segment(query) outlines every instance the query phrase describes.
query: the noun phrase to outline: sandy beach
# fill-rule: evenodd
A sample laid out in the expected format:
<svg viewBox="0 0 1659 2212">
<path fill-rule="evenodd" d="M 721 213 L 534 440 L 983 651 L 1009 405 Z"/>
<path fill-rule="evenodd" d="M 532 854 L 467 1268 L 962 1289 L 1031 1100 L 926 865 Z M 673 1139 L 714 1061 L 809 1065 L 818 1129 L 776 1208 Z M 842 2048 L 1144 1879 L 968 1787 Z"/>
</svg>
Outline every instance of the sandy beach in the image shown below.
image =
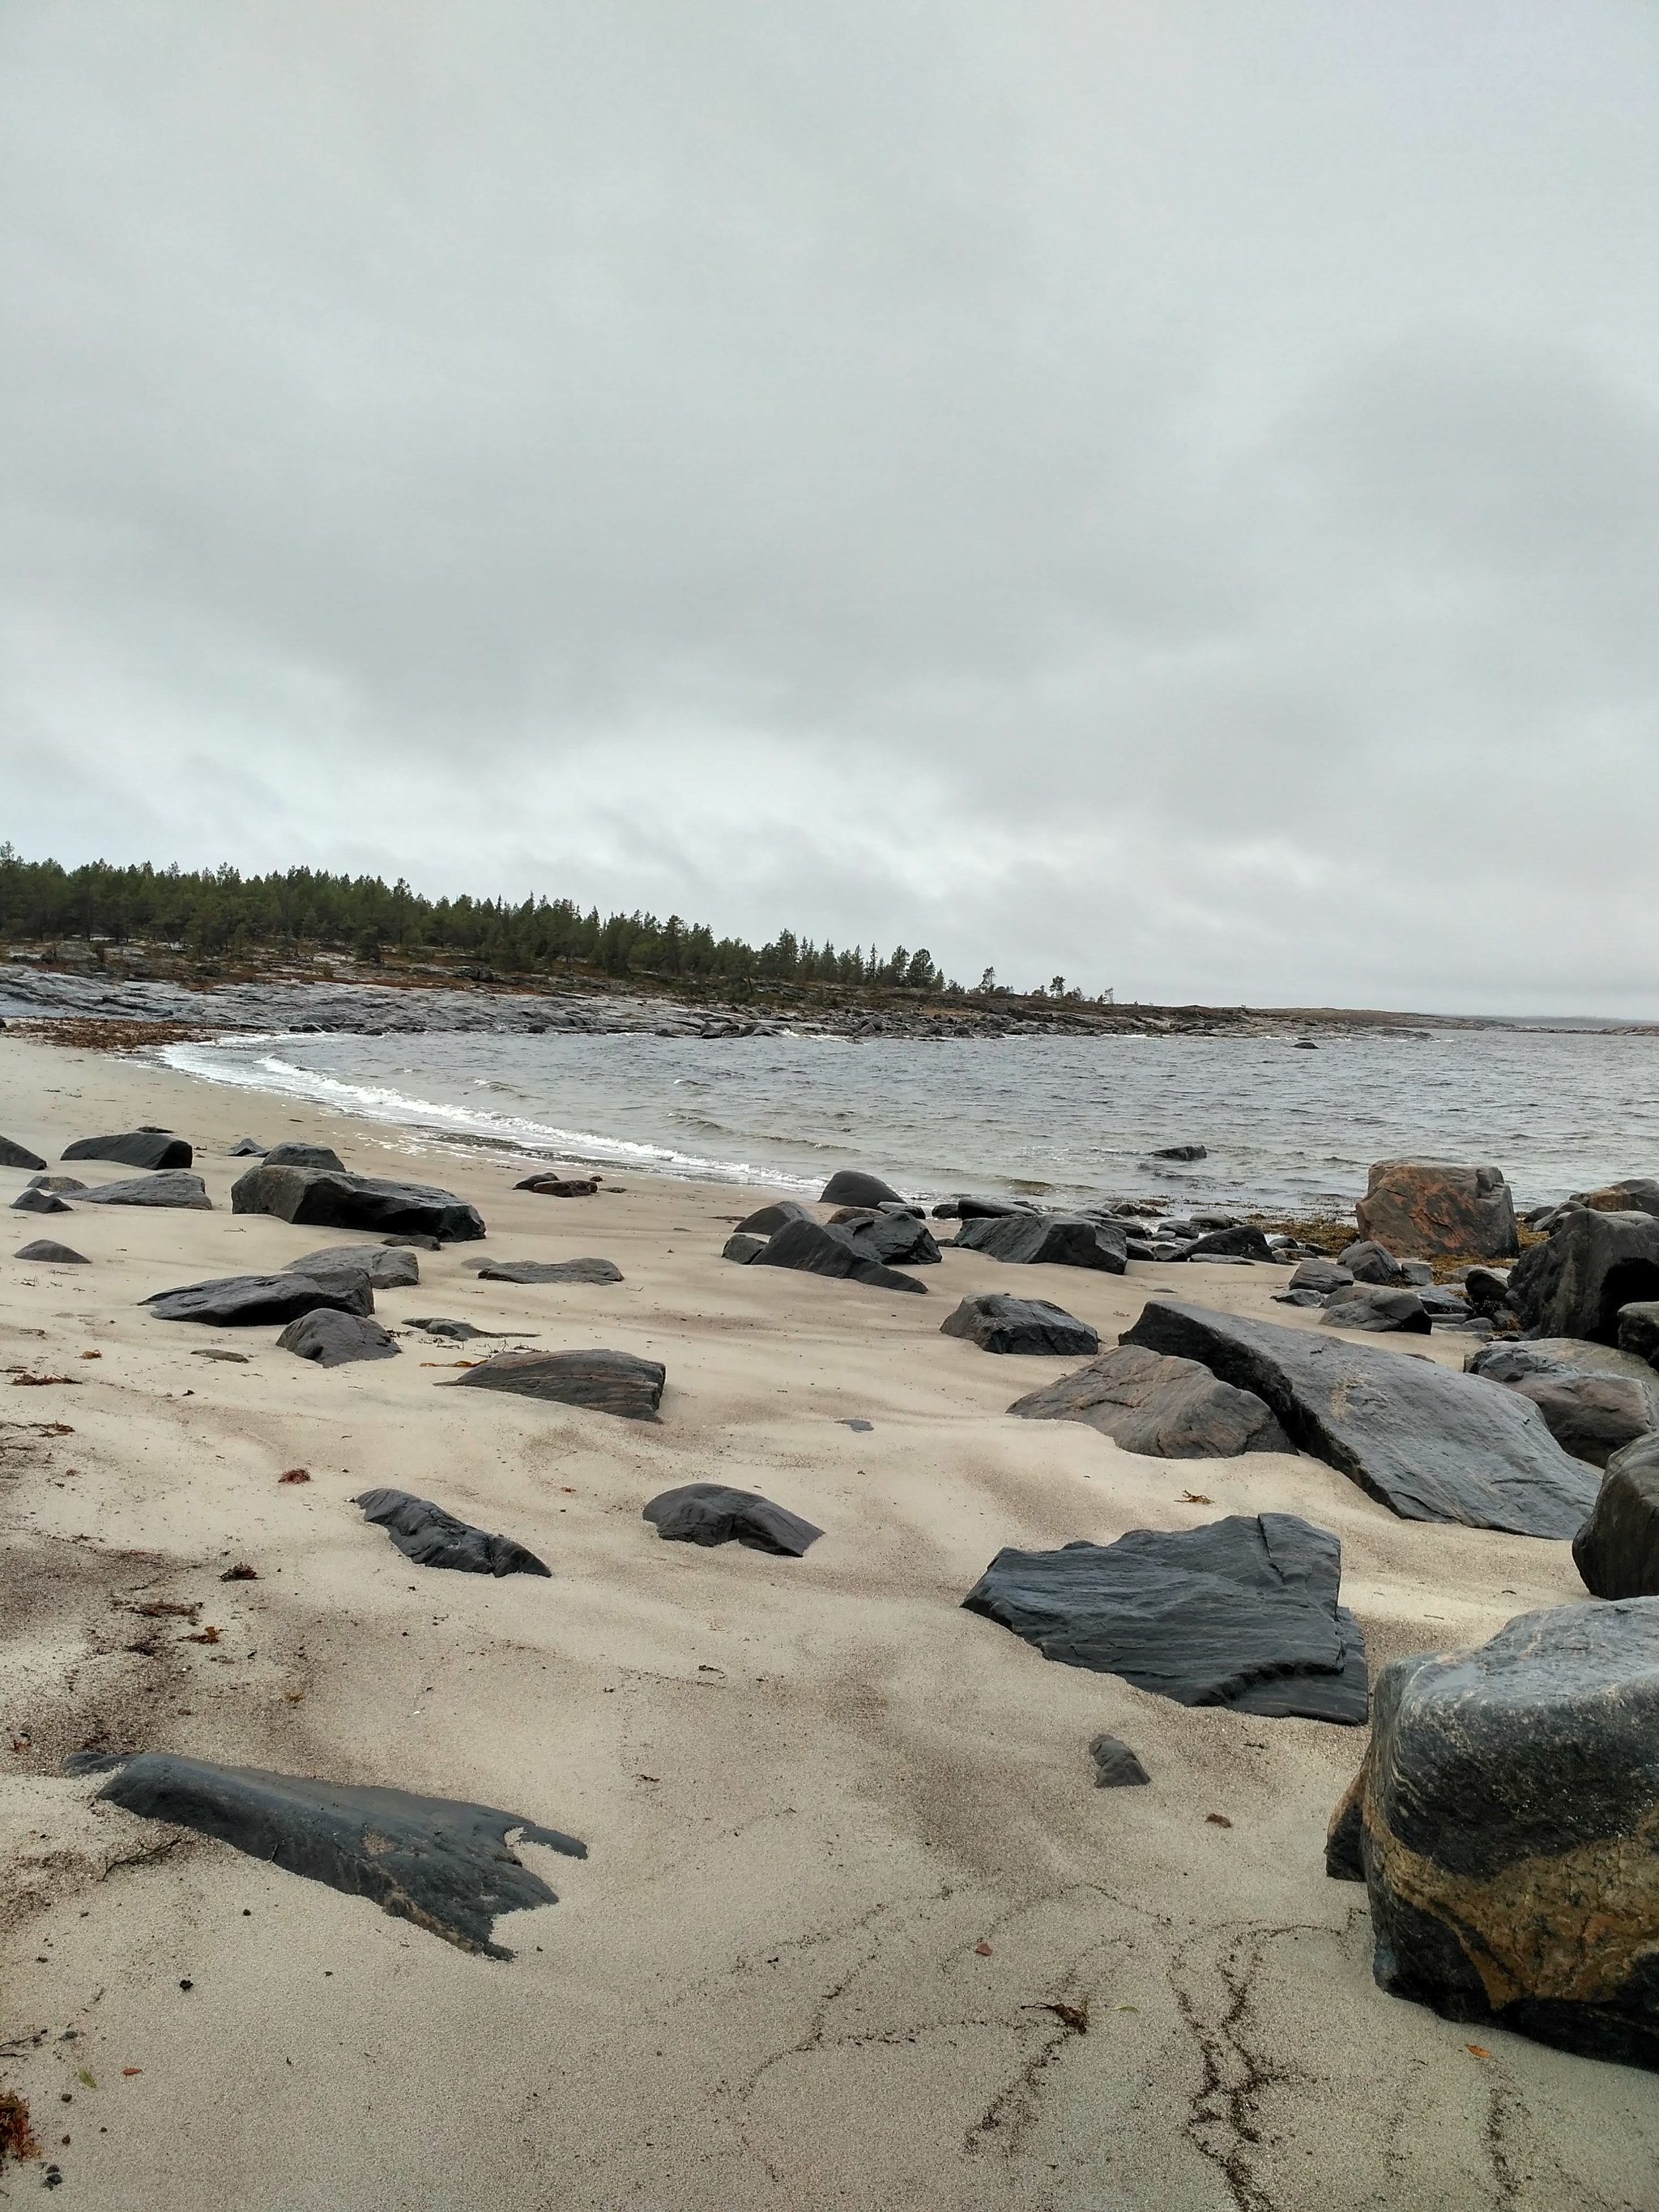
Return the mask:
<svg viewBox="0 0 1659 2212">
<path fill-rule="evenodd" d="M 404 2212 L 642 2207 L 670 2211 L 1346 2212 L 1444 2206 L 1651 2212 L 1659 2169 L 1659 2108 L 1651 2076 L 1447 2022 L 1374 1987 L 1364 1891 L 1324 1875 L 1326 1820 L 1362 1757 L 1364 1730 L 1181 1707 L 1105 1676 L 1055 1664 L 959 1602 L 998 1548 L 1194 1526 L 1231 1510 L 1289 1510 L 1335 1533 L 1371 1660 L 1483 1641 L 1517 1613 L 1584 1596 L 1566 1545 L 1398 1520 L 1328 1468 L 1302 1455 L 1174 1462 L 1130 1456 L 1086 1426 L 1009 1418 L 1009 1403 L 1075 1362 L 991 1357 L 939 1331 L 963 1292 L 1012 1289 L 1057 1300 L 1113 1340 L 1159 1291 L 1295 1325 L 1277 1267 L 1015 1270 L 947 1249 L 924 1298 L 721 1261 L 728 1229 L 763 1194 L 621 1174 L 581 1200 L 514 1192 L 522 1164 L 107 1056 L 0 1039 L 0 1131 L 55 1163 L 71 1138 L 153 1122 L 190 1138 L 213 1211 L 86 1206 L 47 1219 L 15 1212 L 0 1264 L 0 1449 L 6 1569 L 0 1672 L 5 1974 L 0 2085 L 22 2092 L 68 2205 Z M 468 1349 L 404 1333 L 399 1358 L 325 1372 L 275 1346 L 276 1331 L 167 1324 L 137 1302 L 172 1285 L 270 1267 L 348 1237 L 229 1212 L 243 1134 L 330 1143 L 354 1170 L 441 1184 L 481 1209 L 489 1241 L 420 1255 L 421 1285 L 376 1296 L 381 1322 L 448 1314 L 538 1347 L 615 1346 L 666 1364 L 659 1425 L 442 1386 Z M 143 1748 L 482 1801 L 584 1838 L 585 1862 L 522 1845 L 561 1902 L 497 1923 L 509 1962 L 472 1956 L 356 1899 L 104 1803 L 62 1761 L 82 1747 Z M 826 1531 L 804 1559 L 661 1542 L 640 1510 L 658 1491 L 708 1478 L 762 1492 Z M 416 1569 L 349 1501 L 381 1483 L 416 1492 L 540 1554 L 551 1580 Z M 479 1282 L 485 1258 L 612 1259 L 619 1285 Z M 1152 1786 L 1097 1790 L 1087 1746 L 1103 1729 L 1135 1747 Z M 52 1268 L 10 1256 L 36 1236 L 60 1237 L 93 1264 Z M 0 2200 L 33 2197 L 40 2167 L 0 2171 Z M 1457 1339 L 1412 1345 L 1461 1364 Z M 88 1183 L 129 1171 L 81 1162 Z"/>
</svg>

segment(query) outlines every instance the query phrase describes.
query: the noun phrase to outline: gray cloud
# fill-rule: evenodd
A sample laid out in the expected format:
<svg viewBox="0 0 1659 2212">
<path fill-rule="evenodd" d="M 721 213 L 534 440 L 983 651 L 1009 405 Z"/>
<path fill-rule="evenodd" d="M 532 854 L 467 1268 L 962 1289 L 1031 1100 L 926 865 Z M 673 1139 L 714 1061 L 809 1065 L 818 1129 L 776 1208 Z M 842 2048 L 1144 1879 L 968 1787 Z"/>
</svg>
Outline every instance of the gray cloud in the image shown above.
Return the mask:
<svg viewBox="0 0 1659 2212">
<path fill-rule="evenodd" d="M 0 570 L 6 833 L 29 852 L 379 868 L 435 889 L 541 890 L 706 916 L 721 927 L 927 943 L 957 973 L 1065 974 L 1142 996 L 1655 1013 L 1645 828 L 1659 790 L 1659 393 L 1648 256 L 1659 196 L 1659 33 L 1626 8 L 1412 4 L 1355 16 L 1305 4 L 1233 14 L 1203 5 L 632 6 L 152 5 L 98 14 L 22 2 L 0 22 L 0 246 L 9 552 Z"/>
</svg>

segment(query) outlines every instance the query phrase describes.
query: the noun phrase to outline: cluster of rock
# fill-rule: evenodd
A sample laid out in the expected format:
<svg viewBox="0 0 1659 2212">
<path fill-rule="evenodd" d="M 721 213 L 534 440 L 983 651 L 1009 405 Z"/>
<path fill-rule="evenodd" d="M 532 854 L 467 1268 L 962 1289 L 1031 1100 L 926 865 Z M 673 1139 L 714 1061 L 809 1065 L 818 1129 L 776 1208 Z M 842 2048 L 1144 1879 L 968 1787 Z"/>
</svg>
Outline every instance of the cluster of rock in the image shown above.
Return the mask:
<svg viewBox="0 0 1659 2212">
<path fill-rule="evenodd" d="M 1065 1215 L 1047 1214 L 1033 1204 L 962 1194 L 933 1206 L 933 1217 L 962 1223 L 956 1242 L 961 1247 L 1015 1261 L 1079 1265 L 1121 1273 L 1127 1259 L 1166 1263 L 1188 1260 L 1266 1261 L 1292 1257 L 1304 1248 L 1285 1233 L 1268 1233 L 1229 1212 L 1199 1208 L 1185 1218 L 1158 1213 L 1154 1219 L 1127 1200 L 1111 1206 L 1079 1207 Z M 1193 1148 L 1180 1147 L 1167 1155 L 1186 1157 Z"/>
</svg>

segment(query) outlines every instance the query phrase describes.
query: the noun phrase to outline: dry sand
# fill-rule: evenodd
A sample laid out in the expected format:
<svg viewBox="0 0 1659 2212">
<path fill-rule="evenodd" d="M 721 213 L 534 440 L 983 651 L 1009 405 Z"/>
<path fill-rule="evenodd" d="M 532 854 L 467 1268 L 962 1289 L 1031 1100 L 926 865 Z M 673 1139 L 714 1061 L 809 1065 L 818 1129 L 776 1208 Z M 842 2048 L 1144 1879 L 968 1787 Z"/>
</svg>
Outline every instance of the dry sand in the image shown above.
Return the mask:
<svg viewBox="0 0 1659 2212">
<path fill-rule="evenodd" d="M 216 1210 L 16 1214 L 0 1266 L 0 1366 L 74 1379 L 33 1390 L 0 1376 L 6 1607 L 0 1644 L 6 1969 L 0 2083 L 25 2093 L 69 2205 L 279 2208 L 820 2212 L 820 2208 L 1326 2212 L 1363 2207 L 1642 2208 L 1659 2205 L 1659 2102 L 1652 2077 L 1454 2026 L 1375 1989 L 1363 1892 L 1323 1875 L 1325 1820 L 1362 1754 L 1363 1730 L 1186 1709 L 1039 1655 L 958 1601 L 998 1547 L 1191 1526 L 1226 1510 L 1291 1509 L 1336 1531 L 1372 1658 L 1486 1638 L 1517 1610 L 1583 1597 L 1566 1546 L 1401 1522 L 1310 1459 L 1169 1463 L 1127 1455 L 1086 1427 L 1010 1419 L 1006 1405 L 1070 1363 L 991 1358 L 938 1330 L 963 1290 L 1033 1290 L 1115 1334 L 1170 1271 L 1027 1275 L 949 1251 L 921 1299 L 720 1261 L 744 1192 L 640 1178 L 576 1202 L 513 1193 L 519 1166 L 118 1060 L 0 1039 L 0 1129 L 54 1161 L 70 1137 L 154 1121 L 190 1136 Z M 481 1206 L 490 1240 L 422 1257 L 420 1288 L 380 1294 L 381 1319 L 445 1312 L 547 1346 L 617 1346 L 667 1363 L 660 1426 L 439 1387 L 458 1351 L 406 1335 L 401 1358 L 324 1373 L 274 1347 L 275 1333 L 163 1324 L 135 1303 L 159 1287 L 269 1266 L 346 1238 L 228 1212 L 229 1142 L 245 1129 L 333 1142 L 355 1167 L 442 1182 Z M 510 1963 L 472 1957 L 361 1901 L 103 1804 L 59 1764 L 89 1741 L 484 1800 L 586 1838 L 585 1863 L 524 1846 L 562 1901 L 497 1923 Z M 639 1513 L 659 1489 L 711 1476 L 764 1492 L 828 1531 L 804 1560 L 663 1544 Z M 551 1582 L 416 1570 L 347 1501 L 380 1482 L 414 1489 L 543 1554 Z M 622 1285 L 521 1288 L 477 1281 L 487 1255 L 615 1259 Z M 1278 1269 L 1189 1266 L 1180 1293 L 1284 1322 Z M 1148 1790 L 1097 1790 L 1086 1745 L 1103 1729 L 1128 1739 L 1154 1778 Z M 48 1234 L 89 1255 L 88 1268 L 46 1268 L 9 1254 Z M 133 1607 L 157 1598 L 199 1602 L 217 1644 Z M 7 2169 L 0 2197 L 39 2191 L 40 2166 Z"/>
</svg>

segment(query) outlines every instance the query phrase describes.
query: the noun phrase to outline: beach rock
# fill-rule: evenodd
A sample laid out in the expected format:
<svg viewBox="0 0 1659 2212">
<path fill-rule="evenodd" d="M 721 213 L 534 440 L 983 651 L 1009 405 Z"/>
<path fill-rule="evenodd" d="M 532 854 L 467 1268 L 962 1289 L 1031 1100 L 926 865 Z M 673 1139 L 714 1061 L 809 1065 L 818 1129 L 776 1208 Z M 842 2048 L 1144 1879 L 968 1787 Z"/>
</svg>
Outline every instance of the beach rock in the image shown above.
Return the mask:
<svg viewBox="0 0 1659 2212">
<path fill-rule="evenodd" d="M 250 1157 L 263 1158 L 266 1156 L 268 1148 L 251 1137 L 244 1136 L 228 1148 L 228 1156 L 233 1158 Z"/>
<path fill-rule="evenodd" d="M 1536 1407 L 1498 1386 L 1389 1349 L 1164 1299 L 1151 1300 L 1122 1340 L 1200 1362 L 1219 1377 L 1263 1399 L 1296 1447 L 1330 1464 L 1402 1518 L 1454 1522 L 1548 1538 L 1571 1539 L 1594 1503 L 1594 1477 L 1556 1444 Z"/>
<path fill-rule="evenodd" d="M 866 1286 L 924 1293 L 927 1285 L 870 1257 L 856 1245 L 851 1231 L 827 1227 L 805 1218 L 788 1223 L 768 1240 L 763 1249 L 753 1256 L 750 1265 L 787 1267 L 829 1278 L 854 1280 Z"/>
<path fill-rule="evenodd" d="M 1363 1883 L 1365 1878 L 1363 1854 L 1363 1819 L 1364 1770 L 1363 1765 L 1339 1803 L 1327 1827 L 1324 1869 L 1328 1878 Z"/>
<path fill-rule="evenodd" d="M 624 1419 L 655 1421 L 666 1379 L 662 1364 L 616 1350 L 550 1352 L 512 1350 L 497 1355 L 440 1387 L 493 1390 L 604 1412 Z"/>
<path fill-rule="evenodd" d="M 791 1220 L 814 1218 L 804 1206 L 796 1200 L 784 1200 L 768 1204 L 751 1213 L 737 1224 L 736 1236 L 770 1237 Z"/>
<path fill-rule="evenodd" d="M 15 1169 L 44 1170 L 48 1164 L 26 1147 L 3 1136 L 0 1136 L 0 1167 Z"/>
<path fill-rule="evenodd" d="M 1617 1344 L 1620 1350 L 1652 1366 L 1659 1367 L 1659 1301 L 1632 1302 L 1620 1309 L 1617 1318 Z"/>
<path fill-rule="evenodd" d="M 1508 1273 L 1478 1266 L 1469 1268 L 1463 1279 L 1463 1289 L 1470 1308 L 1478 1315 L 1492 1317 L 1504 1310 L 1508 1304 Z"/>
<path fill-rule="evenodd" d="M 1418 1654 L 1385 1666 L 1376 1682 L 1372 1737 L 1364 1768 L 1360 1845 L 1373 1926 L 1375 1978 L 1381 1988 L 1464 2023 L 1490 2023 L 1583 2055 L 1659 2069 L 1659 1602 L 1641 1599 L 1557 1607 L 1519 1616 L 1480 1649 Z"/>
<path fill-rule="evenodd" d="M 189 1170 L 194 1162 L 191 1145 L 162 1130 L 146 1128 L 124 1133 L 86 1138 L 71 1142 L 60 1155 L 62 1159 L 98 1159 L 147 1170 Z"/>
<path fill-rule="evenodd" d="M 1606 1600 L 1659 1597 L 1659 1436 L 1650 1432 L 1625 1445 L 1610 1459 L 1589 1517 L 1573 1540 L 1573 1556 L 1585 1585 L 1596 1597 Z"/>
<path fill-rule="evenodd" d="M 1659 1427 L 1659 1375 L 1634 1356 L 1596 1343 L 1566 1340 L 1542 1340 L 1482 1346 L 1465 1362 L 1467 1370 L 1514 1389 L 1537 1405 L 1552 1432 L 1565 1450 L 1583 1462 L 1602 1468 L 1622 1446 Z"/>
<path fill-rule="evenodd" d="M 1351 1270 L 1337 1262 L 1320 1255 L 1310 1255 L 1300 1260 L 1290 1278 L 1288 1287 L 1292 1290 L 1310 1290 L 1323 1294 L 1348 1287 L 1355 1279 Z"/>
<path fill-rule="evenodd" d="M 11 1209 L 41 1214 L 66 1212 L 72 1211 L 64 1200 L 55 1194 L 41 1188 L 26 1188 L 11 1203 Z"/>
<path fill-rule="evenodd" d="M 1355 1207 L 1359 1235 L 1395 1253 L 1429 1256 L 1466 1255 L 1485 1259 L 1507 1258 L 1518 1252 L 1519 1243 L 1511 1194 L 1500 1170 L 1425 1159 L 1397 1159 L 1376 1163 L 1370 1170 L 1367 1192 Z"/>
<path fill-rule="evenodd" d="M 1002 1218 L 1016 1213 L 1029 1213 L 1035 1211 L 1029 1202 L 1016 1203 L 984 1196 L 967 1194 L 957 1194 L 953 1201 L 958 1218 L 965 1220 L 981 1218 Z"/>
<path fill-rule="evenodd" d="M 622 1271 L 608 1259 L 586 1257 L 554 1262 L 528 1261 L 490 1262 L 477 1269 L 480 1279 L 503 1281 L 524 1285 L 555 1283 L 611 1284 L 623 1280 Z"/>
<path fill-rule="evenodd" d="M 332 1148 L 307 1142 L 293 1140 L 281 1142 L 265 1151 L 262 1156 L 267 1166 L 321 1170 L 340 1174 L 347 1173 L 344 1164 Z"/>
<path fill-rule="evenodd" d="M 114 1771 L 98 1796 L 133 1813 L 216 1838 L 265 1863 L 380 1905 L 389 1916 L 406 1920 L 470 1952 L 500 1960 L 514 1954 L 490 1940 L 496 1916 L 557 1901 L 554 1892 L 507 1846 L 509 1832 L 577 1859 L 586 1857 L 584 1844 L 515 1812 L 389 1789 L 348 1784 L 216 1765 L 163 1752 L 132 1755 L 73 1754 L 64 1765 L 71 1774 Z"/>
<path fill-rule="evenodd" d="M 1613 1212 L 1632 1211 L 1659 1217 L 1659 1181 L 1638 1177 L 1616 1182 L 1590 1192 L 1574 1194 L 1573 1203 L 1593 1210 Z"/>
<path fill-rule="evenodd" d="M 935 1204 L 931 1209 L 931 1218 L 937 1219 L 952 1219 L 959 1218 L 958 1203 L 954 1200 L 946 1200 Z"/>
<path fill-rule="evenodd" d="M 596 1194 L 599 1188 L 599 1176 L 559 1175 L 544 1172 L 527 1177 L 513 1187 L 516 1189 L 561 1199 L 582 1197 Z"/>
<path fill-rule="evenodd" d="M 1338 1603 L 1341 1549 L 1336 1537 L 1291 1515 L 1234 1516 L 1184 1532 L 1133 1531 L 1107 1547 L 1081 1540 L 1044 1553 L 1001 1550 L 963 1603 L 1013 1631 L 1051 1660 L 1116 1674 L 1140 1688 L 1188 1705 L 1223 1705 L 1265 1717 L 1302 1717 L 1358 1725 L 1366 1718 L 1366 1668 L 1363 1634 L 1352 1615 Z"/>
<path fill-rule="evenodd" d="M 273 1165 L 264 1161 L 239 1177 L 231 1193 L 233 1212 L 271 1214 L 296 1224 L 424 1233 L 446 1243 L 477 1240 L 485 1235 L 484 1223 L 474 1207 L 442 1189 L 321 1170 Z"/>
<path fill-rule="evenodd" d="M 465 1341 L 484 1338 L 495 1339 L 516 1334 L 534 1334 L 538 1332 L 514 1332 L 482 1329 L 463 1320 L 434 1316 L 410 1319 L 406 1325 L 438 1339 L 451 1341 Z"/>
<path fill-rule="evenodd" d="M 1409 1288 L 1391 1288 L 1357 1282 L 1347 1289 L 1331 1293 L 1321 1316 L 1321 1326 L 1375 1332 L 1406 1332 L 1425 1334 L 1431 1333 L 1431 1317 L 1417 1291 Z"/>
<path fill-rule="evenodd" d="M 1325 1294 L 1310 1288 L 1289 1288 L 1272 1293 L 1273 1301 L 1303 1310 L 1317 1310 L 1325 1304 Z"/>
<path fill-rule="evenodd" d="M 40 1173 L 32 1176 L 27 1188 L 44 1191 L 60 1196 L 71 1196 L 84 1193 L 89 1187 L 76 1176 L 53 1173 Z"/>
<path fill-rule="evenodd" d="M 728 1237 L 722 1249 L 722 1258 L 740 1264 L 748 1264 L 765 1250 L 768 1241 L 766 1237 L 736 1232 Z"/>
<path fill-rule="evenodd" d="M 1294 1448 L 1262 1400 L 1219 1380 L 1197 1361 L 1167 1357 L 1135 1346 L 1120 1345 L 1080 1369 L 1016 1401 L 1007 1411 L 1022 1418 L 1077 1420 L 1096 1428 L 1130 1453 L 1172 1460 L 1230 1457 L 1250 1451 L 1292 1451 Z"/>
<path fill-rule="evenodd" d="M 379 1240 L 384 1247 L 393 1249 L 404 1249 L 415 1251 L 440 1251 L 443 1248 L 438 1237 L 421 1232 L 409 1231 L 389 1235 Z"/>
<path fill-rule="evenodd" d="M 1203 1232 L 1188 1246 L 1188 1260 L 1213 1259 L 1227 1257 L 1268 1262 L 1274 1255 L 1264 1233 L 1259 1228 L 1244 1224 Z"/>
<path fill-rule="evenodd" d="M 1202 1144 L 1190 1143 L 1182 1143 L 1153 1150 L 1148 1157 L 1156 1159 L 1179 1162 L 1196 1162 L 1207 1158 L 1206 1149 Z"/>
<path fill-rule="evenodd" d="M 314 1307 L 289 1324 L 276 1340 L 277 1346 L 325 1368 L 399 1356 L 399 1347 L 380 1322 L 365 1316 L 326 1307 Z"/>
<path fill-rule="evenodd" d="M 1346 1269 L 1356 1282 L 1386 1287 L 1400 1287 L 1407 1285 L 1407 1274 L 1395 1256 L 1378 1243 L 1361 1239 L 1346 1248 L 1340 1256 L 1340 1265 Z"/>
<path fill-rule="evenodd" d="M 125 1206 L 139 1206 L 188 1210 L 213 1210 L 201 1177 L 194 1173 L 179 1170 L 159 1172 L 141 1179 L 123 1180 L 87 1188 L 78 1202 Z"/>
<path fill-rule="evenodd" d="M 923 1218 L 907 1209 L 847 1209 L 825 1226 L 846 1232 L 857 1255 L 880 1265 L 893 1267 L 940 1264 L 941 1251 Z"/>
<path fill-rule="evenodd" d="M 1581 1208 L 1562 1217 L 1553 1228 L 1547 1243 L 1529 1247 L 1509 1273 L 1509 1299 L 1530 1335 L 1583 1338 L 1609 1345 L 1617 1344 L 1619 1311 L 1628 1304 L 1659 1299 L 1659 1219 L 1642 1212 L 1608 1212 Z"/>
<path fill-rule="evenodd" d="M 90 1265 L 87 1257 L 63 1244 L 50 1239 L 33 1240 L 19 1249 L 15 1256 L 19 1259 L 44 1264 L 76 1265 Z"/>
<path fill-rule="evenodd" d="M 821 1192 L 819 1204 L 875 1207 L 890 1200 L 902 1202 L 902 1194 L 876 1176 L 855 1170 L 842 1170 L 832 1175 Z"/>
<path fill-rule="evenodd" d="M 800 1557 L 823 1532 L 813 1524 L 758 1494 L 710 1482 L 693 1482 L 659 1494 L 642 1509 L 642 1517 L 655 1525 L 661 1538 L 711 1547 L 733 1540 L 744 1547 L 781 1556 Z"/>
<path fill-rule="evenodd" d="M 163 1320 L 223 1326 L 249 1326 L 293 1322 L 320 1306 L 361 1316 L 374 1312 L 374 1295 L 367 1277 L 338 1277 L 328 1283 L 287 1272 L 270 1275 L 247 1275 L 211 1279 L 154 1294 L 141 1302 Z"/>
<path fill-rule="evenodd" d="M 377 1487 L 359 1494 L 351 1501 L 361 1507 L 368 1521 L 386 1528 L 397 1549 L 413 1563 L 428 1567 L 488 1574 L 499 1577 L 516 1572 L 549 1577 L 551 1571 L 538 1557 L 506 1535 L 489 1533 L 459 1520 L 433 1502 L 394 1488 Z"/>
<path fill-rule="evenodd" d="M 376 1291 L 418 1285 L 421 1278 L 416 1255 L 406 1248 L 376 1245 L 336 1246 L 320 1249 L 286 1264 L 286 1272 L 303 1273 L 320 1279 L 343 1272 L 366 1274 Z"/>
<path fill-rule="evenodd" d="M 1103 1733 L 1091 1740 L 1089 1749 L 1096 1767 L 1096 1787 L 1107 1788 L 1148 1785 L 1151 1778 L 1133 1750 L 1116 1736 Z"/>
<path fill-rule="evenodd" d="M 1053 1303 L 1000 1293 L 983 1293 L 965 1297 L 941 1325 L 941 1332 L 971 1342 L 990 1353 L 1070 1357 L 1091 1354 L 1099 1350 L 1098 1332 Z"/>
<path fill-rule="evenodd" d="M 1004 1217 L 963 1219 L 954 1245 L 1013 1265 L 1059 1264 L 1122 1274 L 1127 1260 L 1127 1237 L 1097 1221 L 1074 1217 L 1018 1213 Z"/>
</svg>

